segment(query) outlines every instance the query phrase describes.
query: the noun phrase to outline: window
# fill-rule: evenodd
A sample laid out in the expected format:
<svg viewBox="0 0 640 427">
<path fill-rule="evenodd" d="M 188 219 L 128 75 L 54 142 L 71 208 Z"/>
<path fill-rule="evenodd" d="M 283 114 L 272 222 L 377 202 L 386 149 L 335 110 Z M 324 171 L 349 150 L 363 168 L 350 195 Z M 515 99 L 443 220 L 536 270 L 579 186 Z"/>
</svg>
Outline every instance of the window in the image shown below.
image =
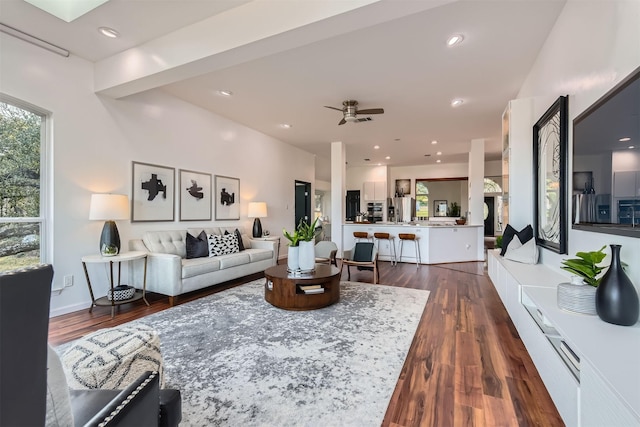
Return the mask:
<svg viewBox="0 0 640 427">
<path fill-rule="evenodd" d="M 0 272 L 44 262 L 42 246 L 44 224 L 43 205 L 43 159 L 46 123 L 45 114 L 6 97 L 0 97 Z"/>
<path fill-rule="evenodd" d="M 424 180 L 416 180 L 416 217 L 421 218 L 429 218 L 429 193 L 427 185 L 428 181 Z"/>
</svg>

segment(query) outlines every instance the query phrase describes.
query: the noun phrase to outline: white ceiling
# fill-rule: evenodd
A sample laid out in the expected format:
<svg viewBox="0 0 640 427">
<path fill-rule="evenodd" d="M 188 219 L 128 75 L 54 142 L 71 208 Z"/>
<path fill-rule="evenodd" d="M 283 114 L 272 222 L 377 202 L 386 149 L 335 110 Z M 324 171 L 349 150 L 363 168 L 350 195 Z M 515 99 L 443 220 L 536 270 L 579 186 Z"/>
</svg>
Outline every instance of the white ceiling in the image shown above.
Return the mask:
<svg viewBox="0 0 640 427">
<path fill-rule="evenodd" d="M 501 116 L 507 102 L 515 97 L 563 6 L 565 0 L 379 0 L 343 0 L 354 9 L 304 25 L 283 26 L 281 32 L 263 40 L 243 42 L 254 47 L 251 56 L 241 49 L 228 49 L 216 64 L 216 53 L 205 63 L 192 59 L 199 67 L 183 73 L 177 65 L 171 79 L 152 79 L 153 85 L 189 102 L 318 155 L 317 178 L 329 180 L 328 161 L 331 141 L 345 142 L 349 165 L 385 164 L 390 166 L 432 164 L 438 159 L 446 162 L 466 162 L 471 139 L 485 138 L 486 160 L 500 158 Z M 229 40 L 273 24 L 269 17 L 244 19 L 238 11 L 262 4 L 292 12 L 279 15 L 282 22 L 300 20 L 291 1 L 273 0 L 111 0 L 68 24 L 21 0 L 0 0 L 0 22 L 62 47 L 97 64 L 116 63 L 127 53 L 144 51 L 140 47 L 152 46 L 155 53 L 171 47 L 172 35 L 213 17 L 236 20 L 217 27 L 216 41 Z M 340 107 L 343 100 L 358 99 L 360 109 L 383 107 L 386 113 L 372 116 L 372 121 L 338 126 L 342 113 L 322 106 Z M 180 50 L 187 52 L 201 48 L 204 38 L 190 40 L 181 32 Z M 116 29 L 122 36 L 115 40 L 102 37 L 96 29 L 102 25 Z M 447 38 L 455 33 L 465 34 L 465 42 L 450 49 L 446 45 Z M 306 8 L 320 7 L 320 0 L 299 0 Z M 449 105 L 453 98 L 462 98 L 465 102 L 455 109 Z M 235 93 L 228 99 L 216 93 L 221 88 Z M 281 123 L 292 124 L 291 130 L 279 127 Z"/>
</svg>

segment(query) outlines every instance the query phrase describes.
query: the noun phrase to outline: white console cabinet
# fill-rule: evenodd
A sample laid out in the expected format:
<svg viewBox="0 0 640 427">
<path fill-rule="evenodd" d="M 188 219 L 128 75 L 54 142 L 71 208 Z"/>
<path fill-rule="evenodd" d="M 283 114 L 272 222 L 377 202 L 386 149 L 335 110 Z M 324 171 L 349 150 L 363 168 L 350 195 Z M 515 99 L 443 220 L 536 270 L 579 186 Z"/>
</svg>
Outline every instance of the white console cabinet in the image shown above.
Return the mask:
<svg viewBox="0 0 640 427">
<path fill-rule="evenodd" d="M 489 250 L 488 255 L 488 269 L 489 275 L 559 412 L 567 426 L 622 427 L 640 426 L 640 323 L 630 327 L 615 326 L 604 322 L 597 317 L 562 310 L 557 307 L 557 284 L 568 281 L 566 277 L 542 265 L 528 265 L 506 260 L 499 255 L 499 251 Z"/>
</svg>

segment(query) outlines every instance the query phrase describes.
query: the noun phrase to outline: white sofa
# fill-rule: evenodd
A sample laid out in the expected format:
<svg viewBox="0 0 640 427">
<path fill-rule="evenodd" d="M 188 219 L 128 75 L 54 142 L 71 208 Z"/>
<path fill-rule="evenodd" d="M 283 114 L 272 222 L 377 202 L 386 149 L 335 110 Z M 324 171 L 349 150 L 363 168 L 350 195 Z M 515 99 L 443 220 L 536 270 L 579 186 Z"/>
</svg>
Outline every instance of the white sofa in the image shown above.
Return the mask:
<svg viewBox="0 0 640 427">
<path fill-rule="evenodd" d="M 203 228 L 173 231 L 149 231 L 144 233 L 141 239 L 129 240 L 129 249 L 133 251 L 144 251 L 148 253 L 147 264 L 146 290 L 170 296 L 169 305 L 174 305 L 176 296 L 234 279 L 261 272 L 268 268 L 277 264 L 277 241 L 252 240 L 240 229 L 245 250 L 235 253 L 212 257 L 186 259 L 186 232 L 197 237 Z M 130 263 L 134 266 L 129 271 L 130 283 L 143 283 L 144 261 Z M 206 234 L 223 234 L 227 231 L 232 234 L 237 227 L 229 228 L 204 228 Z"/>
</svg>

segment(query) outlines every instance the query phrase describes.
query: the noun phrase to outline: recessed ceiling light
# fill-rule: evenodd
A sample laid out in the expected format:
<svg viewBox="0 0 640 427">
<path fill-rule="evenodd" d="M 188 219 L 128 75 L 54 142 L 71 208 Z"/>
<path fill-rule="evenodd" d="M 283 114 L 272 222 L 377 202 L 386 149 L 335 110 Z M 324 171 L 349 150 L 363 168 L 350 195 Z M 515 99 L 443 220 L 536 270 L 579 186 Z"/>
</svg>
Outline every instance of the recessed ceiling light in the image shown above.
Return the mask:
<svg viewBox="0 0 640 427">
<path fill-rule="evenodd" d="M 458 98 L 453 100 L 452 99 L 451 106 L 453 107 L 457 107 L 461 105 L 464 101 L 462 99 Z"/>
<path fill-rule="evenodd" d="M 286 129 L 288 129 L 292 128 L 292 125 L 285 123 L 284 123 L 279 126 Z"/>
<path fill-rule="evenodd" d="M 386 156 L 385 158 L 386 160 L 390 160 L 392 158 L 390 156 Z"/>
<path fill-rule="evenodd" d="M 375 145 L 374 148 L 375 150 L 376 148 L 376 150 L 380 148 L 380 146 L 379 145 Z"/>
<path fill-rule="evenodd" d="M 229 97 L 233 95 L 233 92 L 228 90 L 219 90 L 218 93 L 219 94 L 223 96 Z"/>
<path fill-rule="evenodd" d="M 101 34 L 107 37 L 111 38 L 115 38 L 119 37 L 119 32 L 111 28 L 107 27 L 99 27 L 98 30 Z"/>
<path fill-rule="evenodd" d="M 624 138 L 620 138 L 619 141 L 620 142 L 627 142 L 631 140 L 631 138 L 629 137 L 622 137 Z"/>
<path fill-rule="evenodd" d="M 439 151 L 435 154 L 439 156 L 443 154 L 441 153 L 443 152 Z"/>
<path fill-rule="evenodd" d="M 636 147 L 632 145 L 627 148 L 631 149 L 634 149 Z"/>
<path fill-rule="evenodd" d="M 441 163 L 441 160 L 439 159 L 435 162 L 437 163 Z"/>
<path fill-rule="evenodd" d="M 431 143 L 433 145 L 435 145 L 439 142 L 436 140 L 432 140 Z"/>
<path fill-rule="evenodd" d="M 449 37 L 449 39 L 447 41 L 447 46 L 451 47 L 459 44 L 464 40 L 464 36 L 461 34 L 456 34 Z"/>
</svg>

